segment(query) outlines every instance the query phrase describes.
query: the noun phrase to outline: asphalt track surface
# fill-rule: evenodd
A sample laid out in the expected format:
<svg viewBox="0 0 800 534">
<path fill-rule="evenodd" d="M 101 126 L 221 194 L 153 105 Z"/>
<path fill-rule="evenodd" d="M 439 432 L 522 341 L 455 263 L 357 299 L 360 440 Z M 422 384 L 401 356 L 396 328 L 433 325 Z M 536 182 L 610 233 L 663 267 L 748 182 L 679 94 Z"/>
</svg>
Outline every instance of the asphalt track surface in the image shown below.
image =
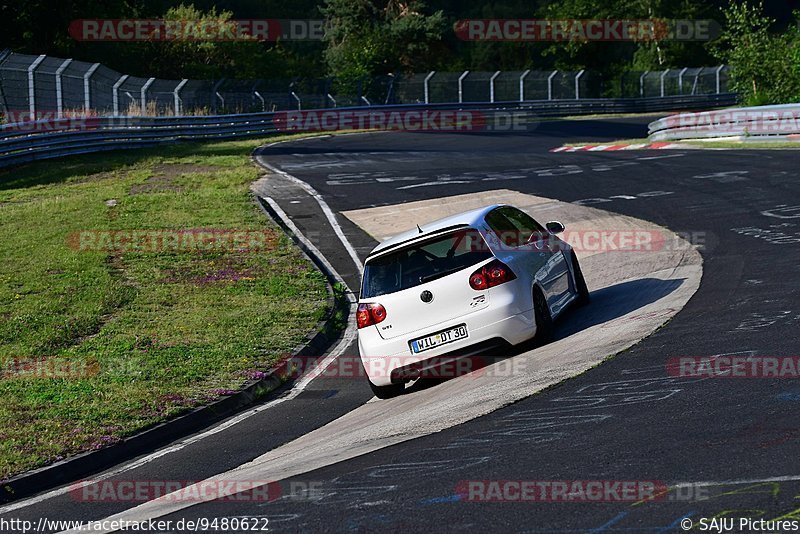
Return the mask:
<svg viewBox="0 0 800 534">
<path fill-rule="evenodd" d="M 798 356 L 800 212 L 797 157 L 794 151 L 643 151 L 552 154 L 548 150 L 568 140 L 597 141 L 644 136 L 646 119 L 585 120 L 533 123 L 527 132 L 455 134 L 382 133 L 306 140 L 267 147 L 261 154 L 267 161 L 314 186 L 335 212 L 502 188 L 578 203 L 654 222 L 703 243 L 704 272 L 701 287 L 685 308 L 663 328 L 615 358 L 552 389 L 463 424 L 311 472 L 282 484 L 316 488 L 310 499 L 286 498 L 271 503 L 219 502 L 199 504 L 165 519 L 212 517 L 268 517 L 271 531 L 404 531 L 453 530 L 563 532 L 676 532 L 683 517 L 798 517 L 800 429 L 796 414 L 800 391 L 797 379 L 673 379 L 666 371 L 666 361 L 677 356 L 709 356 L 734 353 L 761 356 Z M 372 398 L 367 386 L 356 380 L 318 380 L 290 401 L 271 406 L 228 429 L 158 457 L 148 458 L 116 477 L 127 480 L 199 480 L 233 468 L 341 416 Z M 465 480 L 635 480 L 689 485 L 685 492 L 674 491 L 654 503 L 470 502 L 456 490 Z M 63 493 L 2 515 L 19 518 L 100 519 L 139 503 L 80 503 Z M 358 287 L 352 263 L 317 222 L 324 217 L 312 201 L 290 200 L 282 207 L 337 268 L 351 287 Z M 375 242 L 343 217 L 337 218 L 362 259 Z M 519 432 L 519 420 L 530 422 L 525 433 Z"/>
</svg>

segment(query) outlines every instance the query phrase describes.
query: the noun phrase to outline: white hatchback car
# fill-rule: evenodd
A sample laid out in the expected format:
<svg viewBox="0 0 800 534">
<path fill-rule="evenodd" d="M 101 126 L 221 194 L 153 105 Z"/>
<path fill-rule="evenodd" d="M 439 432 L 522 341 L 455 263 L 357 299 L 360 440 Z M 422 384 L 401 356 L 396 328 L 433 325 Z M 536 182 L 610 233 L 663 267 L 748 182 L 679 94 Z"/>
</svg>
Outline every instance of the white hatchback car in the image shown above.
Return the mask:
<svg viewBox="0 0 800 534">
<path fill-rule="evenodd" d="M 552 338 L 552 321 L 572 303 L 581 305 L 589 302 L 587 286 L 572 248 L 555 235 L 564 231 L 562 223 L 551 221 L 543 227 L 520 209 L 507 205 L 492 205 L 439 220 L 389 239 L 378 245 L 366 259 L 357 314 L 358 342 L 362 362 L 373 391 L 378 398 L 390 398 L 403 392 L 407 383 L 418 379 L 426 370 L 466 356 L 475 356 L 498 346 L 518 344 L 533 338 L 540 345 Z"/>
</svg>

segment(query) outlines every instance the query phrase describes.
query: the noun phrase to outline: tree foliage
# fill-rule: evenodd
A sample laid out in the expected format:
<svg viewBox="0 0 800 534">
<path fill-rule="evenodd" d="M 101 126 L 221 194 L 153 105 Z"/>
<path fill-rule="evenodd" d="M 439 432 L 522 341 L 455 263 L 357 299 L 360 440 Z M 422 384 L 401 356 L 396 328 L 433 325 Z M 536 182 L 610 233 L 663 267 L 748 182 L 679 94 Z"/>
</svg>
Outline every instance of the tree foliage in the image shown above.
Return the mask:
<svg viewBox="0 0 800 534">
<path fill-rule="evenodd" d="M 0 0 L 0 33 L 3 37 L 0 48 L 8 47 L 17 53 L 42 54 L 100 63 L 124 73 L 142 77 L 189 78 L 199 77 L 282 78 L 322 70 L 323 43 L 317 42 L 265 42 L 227 41 L 79 42 L 71 38 L 67 31 L 71 22 L 80 19 L 163 19 L 203 20 L 236 18 L 305 19 L 319 18 L 318 0 L 293 0 L 292 4 L 281 0 L 236 0 L 224 3 L 230 9 L 220 10 L 215 7 L 217 0 L 195 0 L 191 3 L 176 5 L 170 0 L 127 0 L 119 2 L 108 2 L 104 0 L 59 0 L 56 10 L 52 0 Z"/>
<path fill-rule="evenodd" d="M 250 70 L 248 63 L 261 59 L 261 47 L 259 42 L 231 42 L 207 40 L 173 40 L 149 42 L 142 46 L 151 66 L 152 77 L 171 78 L 176 71 L 188 78 L 210 78 L 230 75 L 237 72 Z M 217 12 L 215 7 L 205 13 L 192 5 L 181 4 L 167 10 L 162 19 L 168 21 L 196 21 L 200 24 L 207 22 L 222 25 L 233 19 L 231 11 Z"/>
<path fill-rule="evenodd" d="M 606 78 L 614 77 L 625 71 L 653 71 L 679 67 L 707 65 L 711 58 L 701 41 L 682 41 L 671 39 L 644 39 L 627 42 L 581 41 L 555 42 L 548 45 L 542 53 L 553 58 L 555 68 L 570 70 L 584 68 L 604 74 Z M 694 20 L 711 16 L 713 8 L 703 0 L 618 0 L 602 2 L 595 0 L 564 0 L 546 4 L 541 11 L 541 18 L 560 20 L 576 19 L 627 20 L 651 20 L 661 22 L 673 20 Z"/>
<path fill-rule="evenodd" d="M 764 15 L 762 3 L 744 2 L 740 4 L 732 4 L 724 10 L 725 28 L 719 39 L 712 44 L 711 48 L 720 60 L 731 66 L 731 83 L 734 90 L 740 94 L 744 102 L 754 105 L 798 101 L 800 97 L 800 35 L 795 24 L 782 33 L 771 33 L 770 28 L 776 21 Z"/>
<path fill-rule="evenodd" d="M 435 52 L 441 44 L 446 25 L 445 17 L 441 11 L 430 14 L 425 13 L 426 7 L 423 2 L 416 0 L 326 0 L 325 5 L 321 10 L 327 21 L 325 58 L 329 73 L 343 80 L 356 80 L 369 76 L 394 73 L 409 73 L 429 69 Z"/>
<path fill-rule="evenodd" d="M 733 88 L 744 95 L 746 102 L 781 102 L 800 99 L 800 36 L 795 24 L 780 32 L 776 31 L 788 22 L 789 6 L 775 1 L 768 6 L 779 22 L 766 15 L 760 3 L 705 0 L 491 0 L 469 3 L 458 0 L 189 0 L 177 7 L 172 0 L 60 0 L 55 9 L 52 0 L 0 0 L 0 48 L 8 47 L 17 52 L 50 55 L 100 63 L 133 76 L 171 78 L 319 78 L 330 74 L 351 85 L 367 77 L 433 70 L 449 71 L 540 70 L 590 70 L 606 80 L 621 77 L 623 72 L 730 64 Z M 668 40 L 627 42 L 534 42 L 462 41 L 452 29 L 456 20 L 469 19 L 714 19 L 722 22 L 722 36 L 709 47 L 706 43 Z M 160 19 L 228 19 L 233 18 L 316 19 L 327 18 L 325 41 L 231 42 L 171 41 L 145 42 L 81 42 L 73 40 L 66 31 L 75 19 Z M 606 87 L 606 94 L 613 94 L 614 87 Z"/>
</svg>

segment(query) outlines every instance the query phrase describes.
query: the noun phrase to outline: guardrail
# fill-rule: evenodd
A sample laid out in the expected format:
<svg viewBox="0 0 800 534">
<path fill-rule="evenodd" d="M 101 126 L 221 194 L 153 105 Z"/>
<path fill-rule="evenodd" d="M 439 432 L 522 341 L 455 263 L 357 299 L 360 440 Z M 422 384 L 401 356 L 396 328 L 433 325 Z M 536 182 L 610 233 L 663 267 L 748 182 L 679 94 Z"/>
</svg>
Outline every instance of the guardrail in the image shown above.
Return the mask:
<svg viewBox="0 0 800 534">
<path fill-rule="evenodd" d="M 748 140 L 780 140 L 800 135 L 800 104 L 790 104 L 726 109 L 696 113 L 683 113 L 666 117 L 650 123 L 648 132 L 651 141 L 664 141 L 710 139 L 722 138 Z"/>
<path fill-rule="evenodd" d="M 230 115 L 160 117 L 96 117 L 48 120 L 4 125 L 0 128 L 0 167 L 7 167 L 43 159 L 111 150 L 145 147 L 168 142 L 215 140 L 262 136 L 283 132 L 297 131 L 285 122 L 287 114 L 302 112 L 269 112 L 261 113 Z M 735 94 L 712 94 L 708 95 L 615 99 L 558 100 L 497 103 L 423 104 L 342 108 L 319 110 L 320 113 L 338 113 L 360 112 L 468 110 L 488 115 L 512 111 L 528 118 L 565 116 L 572 115 L 668 111 L 683 109 L 712 108 L 735 104 Z M 280 117 L 283 121 L 276 124 L 275 117 Z"/>
</svg>

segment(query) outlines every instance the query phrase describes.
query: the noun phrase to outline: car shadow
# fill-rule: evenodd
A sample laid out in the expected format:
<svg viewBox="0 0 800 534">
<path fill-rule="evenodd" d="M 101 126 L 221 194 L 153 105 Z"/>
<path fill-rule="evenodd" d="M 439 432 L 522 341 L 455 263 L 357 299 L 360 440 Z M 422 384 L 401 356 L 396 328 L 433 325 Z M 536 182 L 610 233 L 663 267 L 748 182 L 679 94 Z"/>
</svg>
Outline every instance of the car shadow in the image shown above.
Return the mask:
<svg viewBox="0 0 800 534">
<path fill-rule="evenodd" d="M 554 340 L 566 338 L 585 329 L 617 319 L 659 300 L 675 291 L 684 283 L 685 279 L 664 280 L 653 278 L 644 278 L 620 283 L 591 292 L 591 302 L 585 307 L 568 309 L 557 319 L 554 335 Z M 465 357 L 461 365 L 452 366 L 431 378 L 421 378 L 413 386 L 406 388 L 405 395 L 423 390 L 453 379 L 479 370 L 485 367 L 521 354 L 535 348 L 531 341 L 519 345 L 495 349 L 477 356 Z"/>
<path fill-rule="evenodd" d="M 560 339 L 586 329 L 618 318 L 659 300 L 675 291 L 684 283 L 685 279 L 664 280 L 653 278 L 643 278 L 614 285 L 592 292 L 590 305 L 580 308 L 572 308 L 556 321 L 555 339 Z"/>
</svg>

